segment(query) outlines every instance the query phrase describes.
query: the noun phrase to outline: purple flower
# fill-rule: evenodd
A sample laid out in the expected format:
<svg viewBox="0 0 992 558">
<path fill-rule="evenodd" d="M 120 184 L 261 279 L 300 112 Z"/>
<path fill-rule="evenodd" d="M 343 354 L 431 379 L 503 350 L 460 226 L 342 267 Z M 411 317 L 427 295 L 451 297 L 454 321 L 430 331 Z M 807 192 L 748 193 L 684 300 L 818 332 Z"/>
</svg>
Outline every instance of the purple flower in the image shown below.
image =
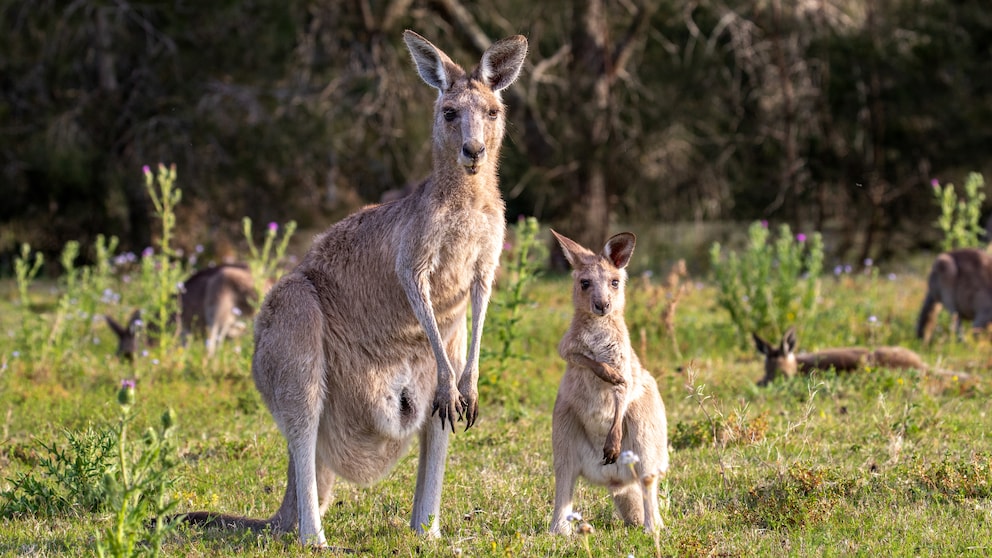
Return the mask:
<svg viewBox="0 0 992 558">
<path fill-rule="evenodd" d="M 873 265 L 873 261 L 872 258 L 866 258 L 864 261 L 864 266 L 866 267 L 870 267 Z"/>
<path fill-rule="evenodd" d="M 800 233 L 796 235 L 796 240 L 800 243 L 801 243 L 805 242 L 807 238 L 805 234 L 801 233 Z"/>
<path fill-rule="evenodd" d="M 278 231 L 278 224 L 275 222 L 270 222 L 268 225 L 268 230 L 270 233 L 274 233 Z"/>
<path fill-rule="evenodd" d="M 933 178 L 930 183 L 932 187 L 932 188 L 937 189 L 940 187 L 940 184 L 938 180 L 939 179 Z"/>
<path fill-rule="evenodd" d="M 145 258 L 151 257 L 154 255 L 154 251 L 152 247 L 146 247 L 142 252 L 142 257 Z"/>
<path fill-rule="evenodd" d="M 148 175 L 152 174 L 151 173 L 151 170 L 149 166 L 147 165 L 143 165 L 142 170 L 143 174 Z"/>
<path fill-rule="evenodd" d="M 761 220 L 761 223 L 760 221 L 762 228 L 768 229 L 768 221 L 766 220 Z"/>
<path fill-rule="evenodd" d="M 135 384 L 134 380 L 128 379 L 121 380 L 121 386 L 118 392 L 118 401 L 120 405 L 126 407 L 132 405 L 135 400 L 134 389 L 135 391 Z"/>
</svg>

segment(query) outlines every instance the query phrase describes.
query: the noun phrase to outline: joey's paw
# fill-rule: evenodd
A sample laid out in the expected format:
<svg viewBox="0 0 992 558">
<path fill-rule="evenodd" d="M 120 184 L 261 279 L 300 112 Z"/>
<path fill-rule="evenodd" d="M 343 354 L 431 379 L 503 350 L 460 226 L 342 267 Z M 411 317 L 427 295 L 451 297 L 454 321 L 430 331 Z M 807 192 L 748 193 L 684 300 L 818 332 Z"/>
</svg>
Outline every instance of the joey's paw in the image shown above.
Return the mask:
<svg viewBox="0 0 992 558">
<path fill-rule="evenodd" d="M 612 464 L 616 462 L 621 452 L 621 441 L 622 439 L 620 435 L 615 435 L 612 431 L 607 437 L 603 450 L 604 464 Z"/>
</svg>

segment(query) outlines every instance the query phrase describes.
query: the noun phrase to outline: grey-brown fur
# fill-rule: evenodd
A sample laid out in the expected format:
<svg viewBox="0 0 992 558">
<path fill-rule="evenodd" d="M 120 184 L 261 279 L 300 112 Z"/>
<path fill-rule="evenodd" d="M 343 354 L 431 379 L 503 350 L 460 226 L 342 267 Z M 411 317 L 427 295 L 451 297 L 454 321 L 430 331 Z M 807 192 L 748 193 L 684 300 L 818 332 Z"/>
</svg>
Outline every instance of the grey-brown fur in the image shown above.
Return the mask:
<svg viewBox="0 0 992 558">
<path fill-rule="evenodd" d="M 279 533 L 298 529 L 302 543 L 319 547 L 327 545 L 320 518 L 329 503 L 336 476 L 367 486 L 388 473 L 418 434 L 420 455 L 410 526 L 418 532 L 439 536 L 440 496 L 448 443 L 448 431 L 457 417 L 472 427 L 478 415 L 478 363 L 482 327 L 504 238 L 505 227 L 504 204 L 498 187 L 497 162 L 505 128 L 505 112 L 498 93 L 515 81 L 526 57 L 527 39 L 518 35 L 494 43 L 483 55 L 478 67 L 468 74 L 423 37 L 406 30 L 404 39 L 422 79 L 440 92 L 434 108 L 432 175 L 401 199 L 365 208 L 337 223 L 318 236 L 298 267 L 279 281 L 265 299 L 256 320 L 253 374 L 257 388 L 287 441 L 289 457 L 286 492 L 279 510 L 269 520 L 253 520 L 200 512 L 187 517 L 194 521 L 246 527 L 267 527 Z M 469 342 L 465 318 L 471 301 L 472 336 Z"/>
<path fill-rule="evenodd" d="M 626 523 L 644 526 L 649 532 L 661 526 L 658 504 L 658 482 L 668 469 L 667 421 L 664 405 L 653 376 L 642 367 L 632 348 L 624 319 L 626 268 L 634 248 L 635 238 L 632 233 L 621 233 L 610 238 L 599 255 L 552 230 L 573 270 L 573 319 L 558 348 L 566 366 L 554 406 L 552 439 L 555 482 L 555 500 L 550 532 L 568 534 L 572 529 L 568 517 L 571 513 L 575 484 L 580 476 L 594 484 L 607 486 L 619 513 Z M 617 462 L 623 451 L 633 452 L 639 459 L 633 475 L 628 464 Z"/>
<path fill-rule="evenodd" d="M 884 346 L 871 349 L 860 347 L 829 348 L 812 353 L 795 354 L 798 341 L 794 328 L 790 326 L 777 346 L 770 343 L 755 333 L 751 333 L 758 352 L 765 356 L 765 376 L 756 383 L 763 387 L 781 376 L 791 378 L 800 375 L 807 376 L 815 372 L 823 372 L 831 370 L 838 372 L 848 372 L 866 368 L 883 367 L 893 369 L 913 369 L 936 376 L 963 382 L 972 380 L 968 374 L 934 368 L 926 364 L 918 354 L 907 348 L 896 346 Z"/>
<path fill-rule="evenodd" d="M 212 356 L 225 338 L 239 336 L 244 330 L 243 321 L 253 315 L 257 296 L 251 274 L 245 265 L 237 264 L 226 264 L 207 268 L 198 271 L 185 280 L 180 288 L 178 299 L 178 321 L 176 314 L 170 317 L 169 323 L 180 324 L 183 344 L 191 334 L 206 339 L 208 354 Z M 118 339 L 117 355 L 130 360 L 138 350 L 142 335 L 147 343 L 155 344 L 160 333 L 150 328 L 141 329 L 142 323 L 140 310 L 134 310 L 125 327 L 109 316 L 104 317 Z"/>
<path fill-rule="evenodd" d="M 961 321 L 967 320 L 972 322 L 972 328 L 974 332 L 984 331 L 992 320 L 992 255 L 980 249 L 958 249 L 939 254 L 935 259 L 928 277 L 927 290 L 917 321 L 916 336 L 929 342 L 941 306 L 955 316 L 957 335 L 961 334 Z"/>
</svg>

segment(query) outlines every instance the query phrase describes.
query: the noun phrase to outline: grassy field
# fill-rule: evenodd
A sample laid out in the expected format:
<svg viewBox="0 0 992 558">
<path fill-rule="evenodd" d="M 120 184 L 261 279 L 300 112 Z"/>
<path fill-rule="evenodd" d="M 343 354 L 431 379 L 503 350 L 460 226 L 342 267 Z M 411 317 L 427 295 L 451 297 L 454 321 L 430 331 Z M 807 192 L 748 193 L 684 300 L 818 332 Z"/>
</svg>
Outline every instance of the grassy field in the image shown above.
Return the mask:
<svg viewBox="0 0 992 558">
<path fill-rule="evenodd" d="M 919 351 L 926 361 L 980 377 L 978 386 L 934 385 L 916 373 L 877 369 L 846 376 L 829 374 L 756 388 L 763 362 L 714 304 L 713 287 L 694 277 L 675 315 L 677 351 L 660 318 L 666 295 L 657 278 L 668 269 L 655 269 L 655 277 L 635 273 L 628 288 L 627 318 L 640 359 L 656 375 L 667 409 L 672 450 L 660 554 L 666 556 L 981 556 L 992 554 L 992 449 L 988 398 L 992 347 L 985 341 L 955 341 L 947 332 L 947 317 L 932 346 L 922 346 L 912 337 L 927 262 L 915 269 L 824 276 L 817 318 L 800 326 L 800 347 L 807 350 L 846 344 L 901 344 Z M 103 322 L 81 313 L 72 339 L 52 340 L 48 334 L 55 311 L 53 286 L 35 285 L 30 309 L 19 303 L 15 287 L 7 282 L 0 294 L 0 491 L 13 495 L 14 478 L 42 475 L 41 463 L 73 435 L 115 424 L 121 411 L 116 397 L 123 379 L 136 379 L 132 433 L 157 425 L 164 409 L 174 409 L 178 425 L 172 436 L 176 460 L 168 493 L 180 511 L 206 509 L 266 518 L 281 501 L 286 465 L 285 444 L 255 390 L 250 375 L 250 335 L 227 345 L 210 361 L 200 345 L 149 353 L 130 365 L 114 357 L 115 341 Z M 571 315 L 569 278 L 551 276 L 534 283 L 515 329 L 510 356 L 483 360 L 480 420 L 473 429 L 452 436 L 442 503 L 442 538 L 433 541 L 416 537 L 408 527 L 416 469 L 416 448 L 378 485 L 363 488 L 340 482 L 323 522 L 330 544 L 369 556 L 654 556 L 655 541 L 637 528 L 625 527 L 615 515 L 605 489 L 580 484 L 575 506 L 595 529 L 588 537 L 561 538 L 547 534 L 553 496 L 551 410 L 564 366 L 555 349 Z M 0 554 L 7 556 L 94 555 L 97 532 L 112 524 L 112 509 L 91 511 L 71 503 L 63 510 L 47 511 L 38 502 L 0 519 Z M 302 552 L 294 536 L 184 528 L 166 537 L 162 553 L 173 556 L 297 556 Z M 96 306 L 121 318 L 129 309 L 126 298 Z M 67 350 L 47 351 L 39 346 L 56 342 Z M 39 344 L 26 356 L 23 342 Z"/>
</svg>

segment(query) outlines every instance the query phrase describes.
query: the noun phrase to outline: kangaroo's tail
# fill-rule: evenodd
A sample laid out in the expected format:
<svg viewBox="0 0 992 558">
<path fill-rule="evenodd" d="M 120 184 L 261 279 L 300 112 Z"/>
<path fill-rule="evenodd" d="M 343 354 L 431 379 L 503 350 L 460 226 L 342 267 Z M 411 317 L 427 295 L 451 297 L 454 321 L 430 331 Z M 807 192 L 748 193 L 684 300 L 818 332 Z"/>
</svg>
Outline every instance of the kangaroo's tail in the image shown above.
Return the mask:
<svg viewBox="0 0 992 558">
<path fill-rule="evenodd" d="M 275 518 L 265 519 L 258 519 L 206 511 L 196 511 L 172 515 L 167 518 L 167 523 L 185 523 L 210 528 L 259 531 L 269 530 L 276 533 L 289 532 L 293 526 L 283 526 Z"/>
</svg>

